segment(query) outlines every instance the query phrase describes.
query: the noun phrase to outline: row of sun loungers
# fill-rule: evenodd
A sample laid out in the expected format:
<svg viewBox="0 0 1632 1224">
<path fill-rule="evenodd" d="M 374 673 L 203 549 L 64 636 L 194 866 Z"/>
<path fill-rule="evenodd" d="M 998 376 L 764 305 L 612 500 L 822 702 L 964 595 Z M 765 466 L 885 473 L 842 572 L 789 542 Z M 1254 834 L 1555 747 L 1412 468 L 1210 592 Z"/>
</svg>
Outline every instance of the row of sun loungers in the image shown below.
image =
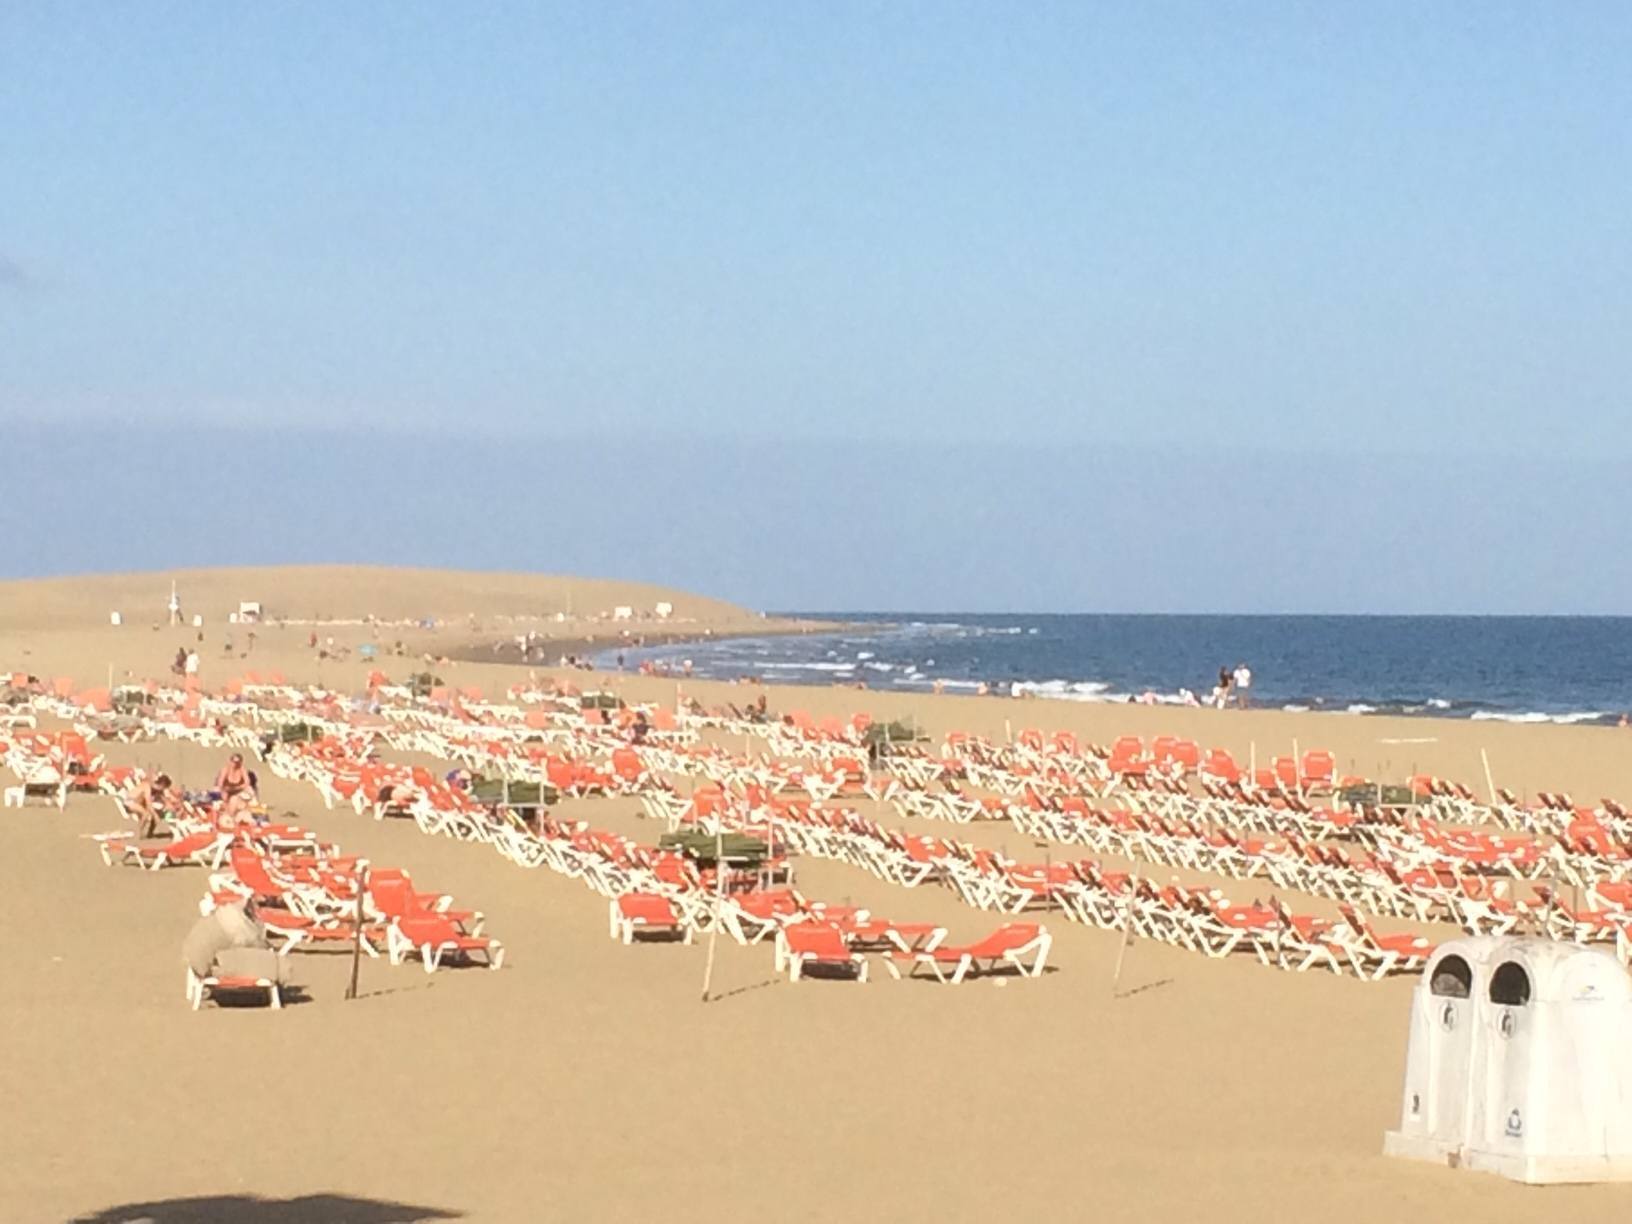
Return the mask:
<svg viewBox="0 0 1632 1224">
<path fill-rule="evenodd" d="M 953 873 L 951 877 L 956 880 L 962 879 L 966 886 L 963 891 L 964 899 L 975 903 L 982 908 L 999 908 L 1007 903 L 1002 899 L 1006 892 L 1014 892 L 1015 881 L 1012 876 L 1004 880 L 1007 890 L 997 888 L 996 883 L 1000 876 L 994 872 L 983 873 L 986 877 L 972 893 L 970 886 L 971 881 Z M 1028 894 L 1026 889 L 1022 886 L 1018 890 L 1022 899 L 1022 906 Z M 985 892 L 987 899 L 976 896 L 974 892 Z M 467 827 L 458 831 L 468 835 L 472 830 Z M 418 781 L 422 786 L 427 780 L 421 777 Z"/>
<path fill-rule="evenodd" d="M 405 870 L 365 866 L 296 825 L 229 821 L 211 805 L 190 802 L 168 822 L 166 837 L 144 840 L 125 830 L 96 836 L 104 862 L 110 866 L 128 865 L 155 871 L 174 867 L 201 866 L 211 874 L 199 909 L 204 915 L 225 906 L 248 906 L 281 957 L 299 951 L 356 945 L 371 958 L 384 953 L 393 965 L 416 958 L 429 974 L 453 960 L 482 962 L 495 969 L 503 963 L 503 944 L 482 933 L 483 917 L 478 911 L 455 909 L 452 896 L 418 890 Z M 196 1009 L 208 995 L 265 992 L 274 1007 L 281 1003 L 278 980 L 203 976 L 189 969 L 186 997 Z"/>
<path fill-rule="evenodd" d="M 1437 819 L 1372 818 L 1312 801 L 1353 779 L 1337 778 L 1329 753 L 1277 759 L 1267 771 L 1242 771 L 1222 754 L 1179 741 L 1118 743 L 1105 750 L 1027 731 L 1011 746 L 951 736 L 940 757 L 902 752 L 890 757 L 888 774 L 871 774 L 857 748 L 865 722 L 767 726 L 718 716 L 650 718 L 652 742 L 635 751 L 623 744 L 612 721 L 523 691 L 506 703 L 481 703 L 466 693 L 457 707 L 382 710 L 377 729 L 360 730 L 336 702 L 324 709 L 307 693 L 241 687 L 226 709 L 257 726 L 297 717 L 352 736 L 355 748 L 412 732 L 412 747 L 521 781 L 537 779 L 566 794 L 629 794 L 671 823 L 705 823 L 729 805 L 733 827 L 765 827 L 766 799 L 796 792 L 838 811 L 870 794 L 888 796 L 905 815 L 950 821 L 1009 820 L 1032 835 L 1111 854 L 1265 882 L 1338 900 L 1356 915 L 1318 930 L 1319 919 L 1288 912 L 1276 914 L 1277 943 L 1262 936 L 1277 903 L 1237 908 L 1212 889 L 1213 916 L 1203 915 L 1193 897 L 1155 894 L 1163 903 L 1135 916 L 1144 932 L 1211 955 L 1250 951 L 1268 963 L 1361 971 L 1345 948 L 1362 948 L 1372 969 L 1389 959 L 1366 944 L 1402 940 L 1384 971 L 1411 966 L 1418 937 L 1361 932 L 1361 911 L 1489 925 L 1534 922 L 1559 937 L 1622 940 L 1619 910 L 1575 909 L 1537 880 L 1575 872 L 1586 886 L 1616 883 L 1616 860 L 1625 857 L 1621 811 L 1590 812 L 1601 838 L 1584 826 L 1556 845 L 1444 828 Z M 972 906 L 1008 914 L 1055 907 L 1082 921 L 1129 910 L 1090 878 L 1053 879 L 1061 864 L 1032 868 L 926 849 L 927 840 L 848 837 L 831 829 L 804 836 L 796 851 L 840 857 L 897 884 L 944 884 Z M 605 889 L 638 885 L 640 876 L 606 860 L 596 867 L 572 838 L 543 838 L 412 778 L 421 828 L 473 840 L 487 840 L 526 866 L 553 865 Z M 708 779 L 721 787 L 711 813 L 677 797 L 667 777 Z M 330 767 L 330 798 L 383 814 L 360 776 L 348 797 L 342 772 Z M 1434 795 L 1419 811 L 1478 816 L 1471 794 Z M 733 753 L 699 735 L 716 729 L 764 746 L 756 753 Z M 1584 813 L 1551 802 L 1533 808 L 1541 820 L 1582 822 Z M 1287 948 L 1293 934 L 1329 936 L 1330 955 Z M 1503 878 L 1532 890 L 1532 901 L 1510 901 L 1497 888 Z M 287 745 L 273 759 L 302 751 Z M 1610 896 L 1593 889 L 1594 906 Z"/>
</svg>

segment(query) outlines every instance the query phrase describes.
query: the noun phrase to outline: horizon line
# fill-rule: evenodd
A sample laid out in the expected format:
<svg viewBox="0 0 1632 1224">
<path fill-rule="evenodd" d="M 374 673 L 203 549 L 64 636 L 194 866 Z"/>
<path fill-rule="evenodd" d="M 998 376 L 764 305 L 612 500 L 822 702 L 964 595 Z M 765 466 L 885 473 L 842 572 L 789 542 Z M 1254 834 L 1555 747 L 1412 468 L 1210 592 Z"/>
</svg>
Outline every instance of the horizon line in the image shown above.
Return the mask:
<svg viewBox="0 0 1632 1224">
<path fill-rule="evenodd" d="M 1137 611 L 1115 610 L 1035 611 L 1008 610 L 986 611 L 934 609 L 893 609 L 797 610 L 765 609 L 765 615 L 780 618 L 837 620 L 848 616 L 909 618 L 1002 617 L 1060 618 L 1086 616 L 1169 618 L 1202 617 L 1212 618 L 1263 619 L 1533 619 L 1632 620 L 1632 613 L 1556 612 L 1428 612 L 1212 611 Z"/>
</svg>

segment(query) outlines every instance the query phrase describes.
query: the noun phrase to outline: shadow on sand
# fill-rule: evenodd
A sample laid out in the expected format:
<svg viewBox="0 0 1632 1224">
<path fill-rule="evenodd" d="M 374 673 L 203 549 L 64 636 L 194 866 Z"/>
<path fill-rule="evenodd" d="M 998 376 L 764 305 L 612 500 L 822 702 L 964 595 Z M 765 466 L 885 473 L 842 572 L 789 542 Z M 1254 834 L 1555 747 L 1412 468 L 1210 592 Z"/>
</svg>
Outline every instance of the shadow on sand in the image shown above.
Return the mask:
<svg viewBox="0 0 1632 1224">
<path fill-rule="evenodd" d="M 216 1224 L 230 1220 L 238 1224 L 413 1224 L 417 1222 L 463 1218 L 463 1212 L 371 1199 L 321 1193 L 289 1199 L 264 1198 L 253 1195 L 224 1195 L 173 1199 L 123 1205 L 73 1217 L 67 1224 Z"/>
<path fill-rule="evenodd" d="M 778 976 L 757 982 L 710 994 L 705 1000 L 706 1003 L 715 1003 L 751 992 L 776 986 L 784 980 Z"/>
<path fill-rule="evenodd" d="M 223 1010 L 268 1011 L 265 993 L 259 991 L 241 993 L 233 992 L 212 996 L 204 1005 L 207 1010 Z M 303 985 L 285 984 L 280 987 L 280 1002 L 283 1007 L 297 1007 L 312 1003 L 312 997 Z"/>
</svg>

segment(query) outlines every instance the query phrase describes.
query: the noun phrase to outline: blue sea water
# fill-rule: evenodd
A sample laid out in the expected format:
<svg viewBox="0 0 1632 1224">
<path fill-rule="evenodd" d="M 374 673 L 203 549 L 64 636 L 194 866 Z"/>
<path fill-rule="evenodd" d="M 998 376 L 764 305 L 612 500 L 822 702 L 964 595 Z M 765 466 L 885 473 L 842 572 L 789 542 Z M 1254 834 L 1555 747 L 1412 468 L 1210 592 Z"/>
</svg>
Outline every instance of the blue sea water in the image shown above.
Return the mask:
<svg viewBox="0 0 1632 1224">
<path fill-rule="evenodd" d="M 1632 707 L 1632 617 L 1460 617 L 1009 614 L 808 612 L 795 615 L 854 625 L 843 632 L 709 641 L 625 651 L 627 668 L 648 660 L 678 669 L 689 659 L 695 675 L 716 678 L 753 676 L 780 683 L 865 682 L 871 689 L 973 691 L 984 682 L 997 692 L 1019 688 L 1043 697 L 1085 701 L 1126 701 L 1152 693 L 1158 701 L 1177 703 L 1186 688 L 1206 701 L 1221 668 L 1244 662 L 1253 670 L 1252 703 L 1292 709 L 1409 714 L 1535 722 L 1612 723 Z M 615 652 L 607 652 L 599 663 L 615 667 Z"/>
</svg>

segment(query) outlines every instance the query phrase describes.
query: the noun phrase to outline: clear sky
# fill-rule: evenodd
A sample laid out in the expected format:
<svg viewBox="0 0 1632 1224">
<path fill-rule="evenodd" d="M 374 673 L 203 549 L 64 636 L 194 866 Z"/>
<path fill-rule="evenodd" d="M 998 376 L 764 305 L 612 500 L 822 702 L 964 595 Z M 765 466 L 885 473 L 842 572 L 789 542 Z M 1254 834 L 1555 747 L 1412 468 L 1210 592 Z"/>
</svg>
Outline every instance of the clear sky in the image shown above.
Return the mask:
<svg viewBox="0 0 1632 1224">
<path fill-rule="evenodd" d="M 227 428 L 262 471 L 244 482 L 344 511 L 361 528 L 328 547 L 336 556 L 648 575 L 763 606 L 1632 611 L 1632 566 L 1600 556 L 1603 522 L 1577 531 L 1558 506 L 1623 520 L 1632 443 L 1632 6 L 1613 4 L 383 4 L 63 5 L 0 4 L 0 452 L 122 421 L 129 456 L 184 458 Z M 451 495 L 449 513 L 408 520 L 322 478 L 286 440 L 305 428 L 345 449 L 370 438 L 395 454 L 593 468 L 592 494 L 646 507 L 632 520 L 580 515 L 569 546 L 493 542 L 487 504 Z M 140 538 L 69 518 L 24 549 L 0 545 L 0 571 L 19 573 L 321 553 L 321 543 L 177 518 L 157 515 Z M 888 559 L 814 572 L 833 519 L 909 500 L 887 535 Z M 1412 583 L 1338 590 L 1311 564 L 1276 565 L 1238 583 L 1250 557 L 1284 557 L 1316 534 L 1353 571 L 1389 575 L 1411 554 Z M 685 498 L 736 515 L 765 500 L 796 518 L 768 550 L 669 510 Z M 1091 541 L 1106 534 L 1142 542 L 1108 592 Z M 1559 577 L 1541 590 L 1473 546 L 1483 540 Z M 970 564 L 941 555 L 949 518 L 975 557 Z M 0 510 L 10 540 L 26 525 L 15 493 Z M 1548 502 L 1550 519 L 1514 514 L 1513 502 Z"/>
</svg>

